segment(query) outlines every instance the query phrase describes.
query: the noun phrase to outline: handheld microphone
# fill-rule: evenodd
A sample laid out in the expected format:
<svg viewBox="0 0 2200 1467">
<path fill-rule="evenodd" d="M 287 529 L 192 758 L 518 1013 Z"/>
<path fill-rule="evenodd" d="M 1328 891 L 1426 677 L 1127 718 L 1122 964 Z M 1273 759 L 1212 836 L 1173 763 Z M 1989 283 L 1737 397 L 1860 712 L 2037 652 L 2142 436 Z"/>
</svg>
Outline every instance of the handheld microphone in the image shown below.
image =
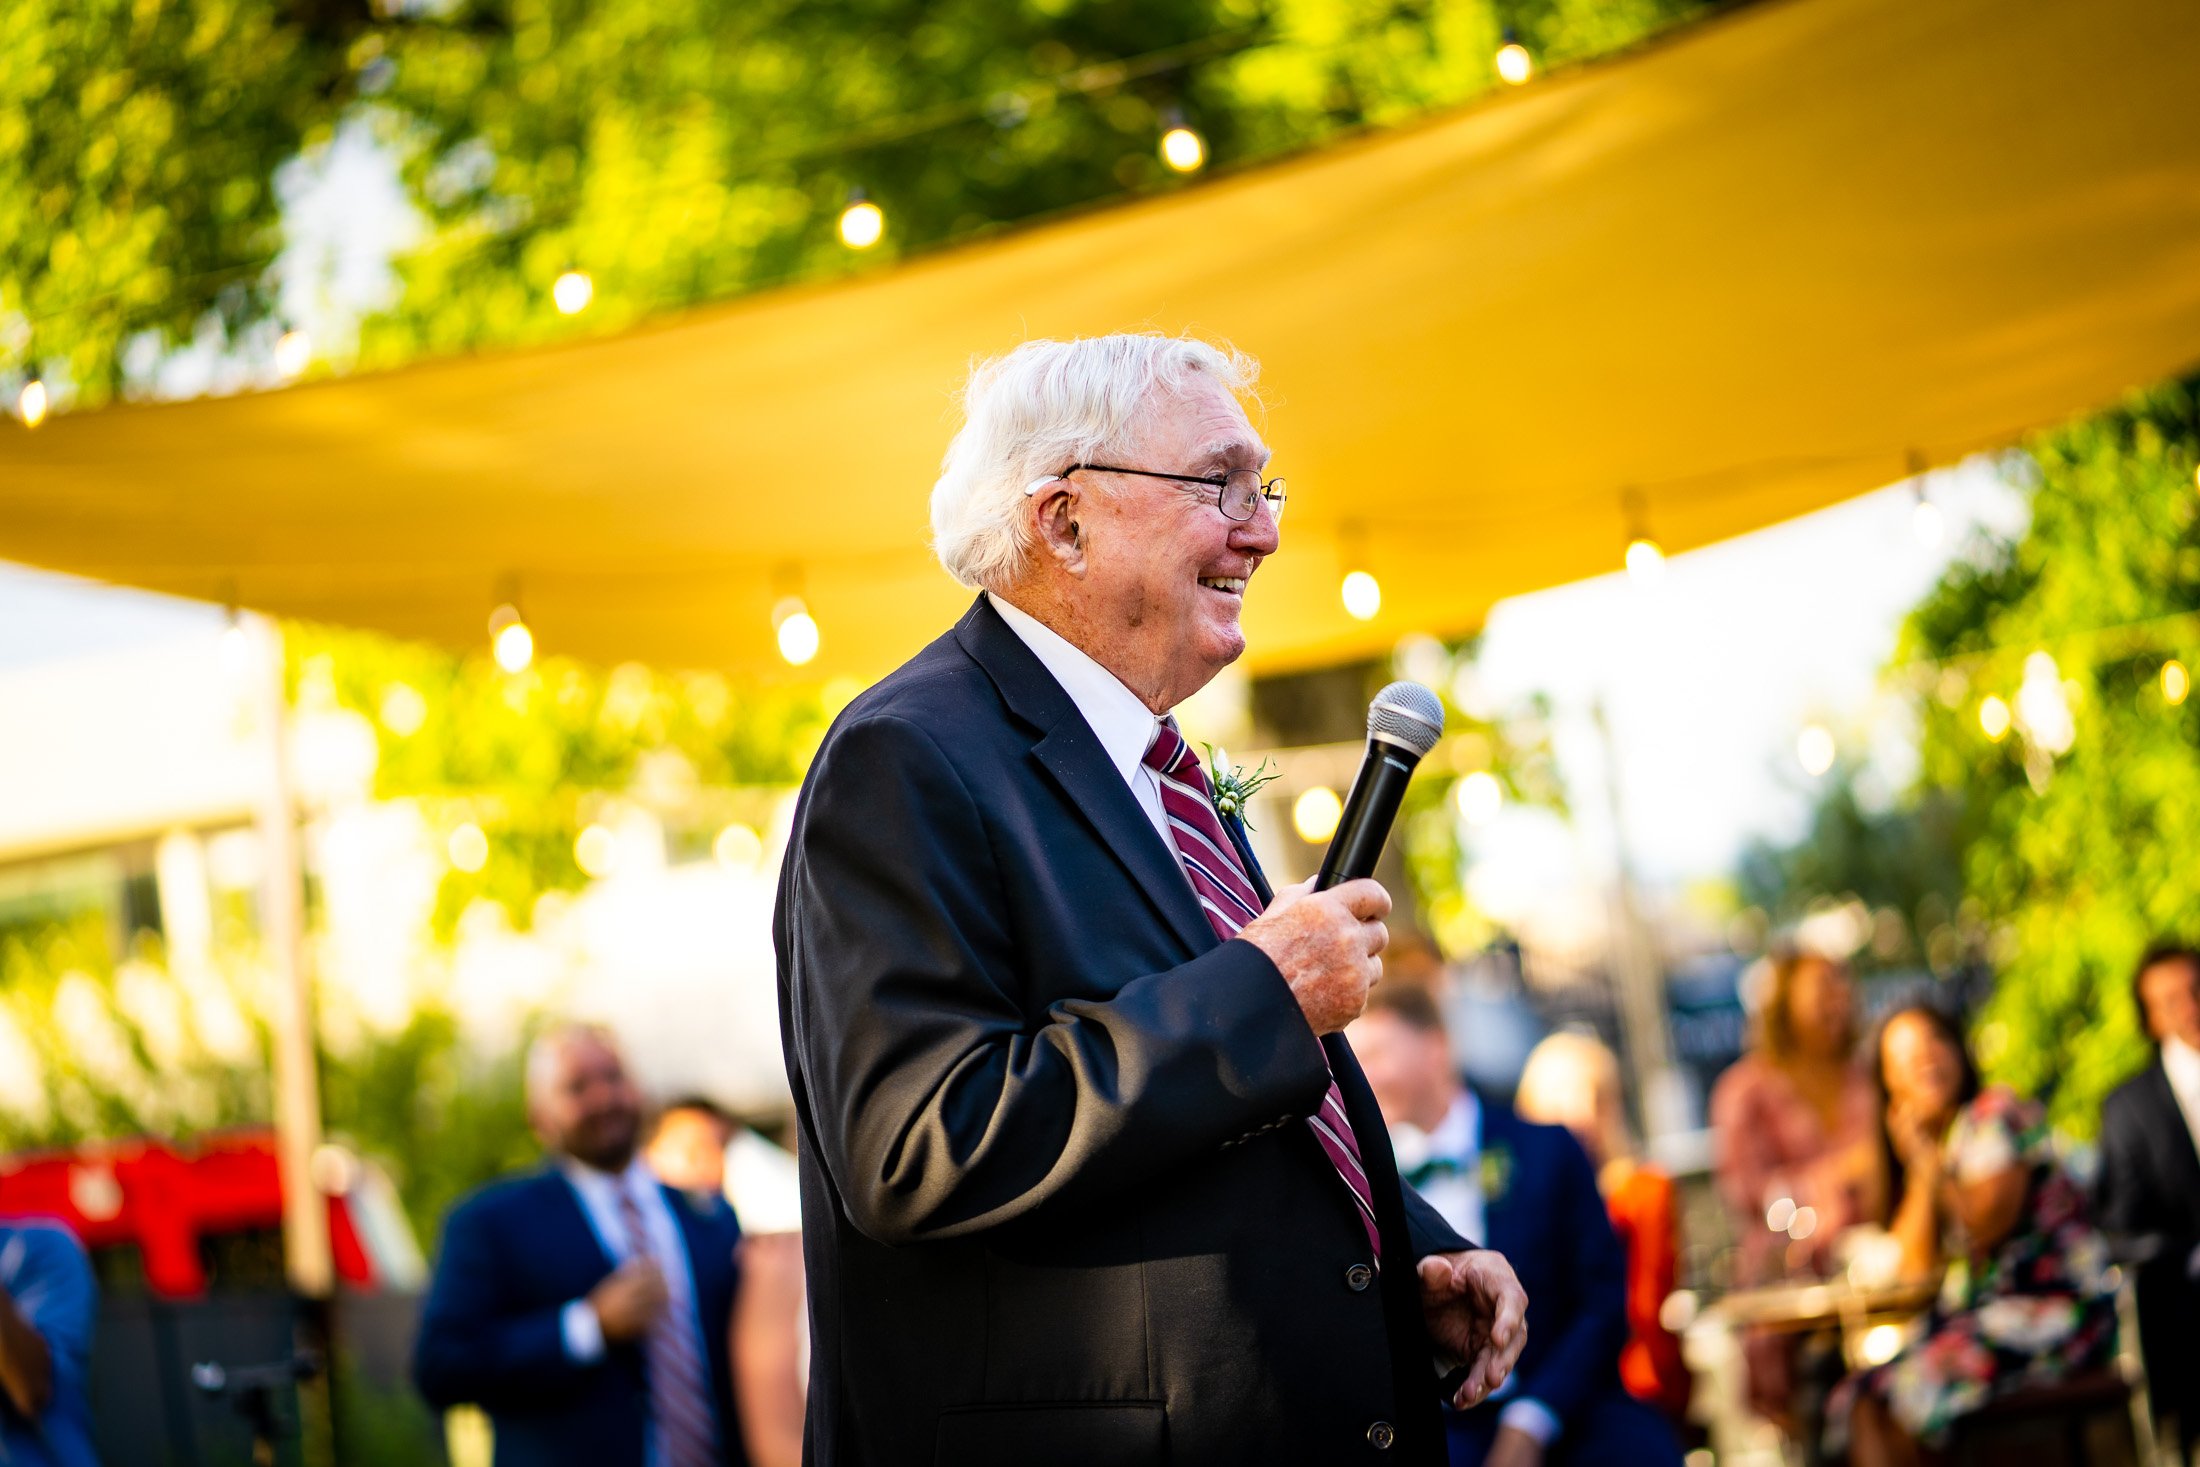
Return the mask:
<svg viewBox="0 0 2200 1467">
<path fill-rule="evenodd" d="M 1441 701 L 1430 689 L 1408 680 L 1386 686 L 1369 705 L 1367 750 L 1314 885 L 1317 891 L 1372 874 L 1415 767 L 1442 736 L 1444 717 Z"/>
</svg>

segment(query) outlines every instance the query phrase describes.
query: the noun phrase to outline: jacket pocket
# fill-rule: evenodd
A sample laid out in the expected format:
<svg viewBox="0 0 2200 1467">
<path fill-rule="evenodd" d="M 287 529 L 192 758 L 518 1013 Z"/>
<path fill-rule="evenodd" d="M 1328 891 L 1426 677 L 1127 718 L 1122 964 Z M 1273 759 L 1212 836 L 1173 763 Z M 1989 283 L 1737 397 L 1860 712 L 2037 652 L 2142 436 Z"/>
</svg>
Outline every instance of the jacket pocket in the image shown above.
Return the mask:
<svg viewBox="0 0 2200 1467">
<path fill-rule="evenodd" d="M 1154 1467 L 1167 1461 L 1165 1408 L 1158 1400 L 990 1405 L 950 1408 L 938 1418 L 935 1467 L 1110 1467 Z"/>
</svg>

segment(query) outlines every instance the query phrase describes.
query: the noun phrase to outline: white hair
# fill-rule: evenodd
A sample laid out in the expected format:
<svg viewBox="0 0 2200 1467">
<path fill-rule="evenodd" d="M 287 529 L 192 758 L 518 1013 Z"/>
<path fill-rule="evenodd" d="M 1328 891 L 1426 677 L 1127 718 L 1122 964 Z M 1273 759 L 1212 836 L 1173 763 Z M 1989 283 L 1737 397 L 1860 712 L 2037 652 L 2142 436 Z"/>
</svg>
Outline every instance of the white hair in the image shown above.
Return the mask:
<svg viewBox="0 0 2200 1467">
<path fill-rule="evenodd" d="M 1034 340 L 974 367 L 961 396 L 965 422 L 947 449 L 930 501 L 934 548 L 944 567 L 967 587 L 1000 591 L 1013 582 L 1031 548 L 1032 532 L 1025 508 L 1027 487 L 1077 463 L 1103 459 L 1130 446 L 1141 416 L 1158 396 L 1180 394 L 1195 375 L 1204 375 L 1237 395 L 1251 396 L 1258 364 L 1235 349 L 1190 337 L 1135 332 L 1066 341 Z"/>
</svg>

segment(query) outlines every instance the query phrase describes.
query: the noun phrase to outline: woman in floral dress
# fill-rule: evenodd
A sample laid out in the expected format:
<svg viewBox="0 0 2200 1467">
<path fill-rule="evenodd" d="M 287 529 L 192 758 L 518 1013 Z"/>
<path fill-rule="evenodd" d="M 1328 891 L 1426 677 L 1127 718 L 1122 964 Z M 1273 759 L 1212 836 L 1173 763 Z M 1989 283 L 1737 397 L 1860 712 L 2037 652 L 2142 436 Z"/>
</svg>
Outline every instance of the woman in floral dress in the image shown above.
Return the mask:
<svg viewBox="0 0 2200 1467">
<path fill-rule="evenodd" d="M 1926 1461 L 1947 1445 L 1954 1423 L 2000 1396 L 2067 1378 L 2105 1363 L 2113 1346 L 2114 1312 L 2105 1244 L 2088 1217 L 2083 1193 L 2054 1160 L 2041 1107 L 1999 1087 L 1982 1090 L 1956 1025 L 1935 1009 L 1915 1005 L 1886 1018 L 1873 1047 L 1895 1204 L 1889 1228 L 1901 1244 L 1905 1277 L 1925 1278 L 1946 1264 L 1943 1287 L 1922 1336 L 1891 1360 L 1845 1381 L 1829 1414 L 1835 1434 L 1847 1427 L 1858 1467 Z"/>
</svg>

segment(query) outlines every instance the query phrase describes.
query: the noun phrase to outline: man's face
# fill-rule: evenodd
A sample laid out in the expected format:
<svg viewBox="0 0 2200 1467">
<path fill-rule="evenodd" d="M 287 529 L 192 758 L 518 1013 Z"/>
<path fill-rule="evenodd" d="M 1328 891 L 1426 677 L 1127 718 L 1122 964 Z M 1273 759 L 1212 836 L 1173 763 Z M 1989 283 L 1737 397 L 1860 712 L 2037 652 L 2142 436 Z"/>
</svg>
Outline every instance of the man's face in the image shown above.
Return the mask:
<svg viewBox="0 0 2200 1467">
<path fill-rule="evenodd" d="M 2158 1041 L 2173 1036 L 2200 1050 L 2200 969 L 2184 958 L 2171 958 L 2149 967 L 2140 977 L 2138 986 L 2147 1032 Z"/>
<path fill-rule="evenodd" d="M 1095 658 L 1111 668 L 1157 669 L 1157 686 L 1133 689 L 1169 707 L 1202 687 L 1245 650 L 1240 618 L 1247 582 L 1280 541 L 1275 521 L 1265 504 L 1243 523 L 1227 519 L 1217 507 L 1215 488 L 1128 475 L 1089 474 L 1095 488 L 1081 493 L 1077 507 L 1087 567 L 1075 593 Z M 1195 378 L 1184 393 L 1157 402 L 1137 443 L 1115 462 L 1122 467 L 1217 477 L 1232 468 L 1264 469 L 1269 453 L 1231 393 L 1207 378 Z"/>
<path fill-rule="evenodd" d="M 726 1148 L 730 1139 L 723 1124 L 714 1116 L 696 1109 L 675 1109 L 664 1114 L 646 1150 L 646 1161 L 657 1178 L 684 1191 L 714 1193 L 721 1190 L 724 1182 Z"/>
<path fill-rule="evenodd" d="M 576 1033 L 556 1046 L 547 1073 L 531 1099 L 531 1121 L 543 1144 L 600 1170 L 619 1172 L 632 1160 L 638 1138 L 642 1101 L 617 1052 L 596 1036 Z"/>
<path fill-rule="evenodd" d="M 1426 1131 L 1436 1126 L 1449 1108 L 1458 1085 L 1444 1036 L 1415 1028 L 1389 1011 L 1377 1010 L 1364 1013 L 1347 1026 L 1346 1036 L 1376 1097 L 1386 1125 L 1412 1124 Z"/>
</svg>

